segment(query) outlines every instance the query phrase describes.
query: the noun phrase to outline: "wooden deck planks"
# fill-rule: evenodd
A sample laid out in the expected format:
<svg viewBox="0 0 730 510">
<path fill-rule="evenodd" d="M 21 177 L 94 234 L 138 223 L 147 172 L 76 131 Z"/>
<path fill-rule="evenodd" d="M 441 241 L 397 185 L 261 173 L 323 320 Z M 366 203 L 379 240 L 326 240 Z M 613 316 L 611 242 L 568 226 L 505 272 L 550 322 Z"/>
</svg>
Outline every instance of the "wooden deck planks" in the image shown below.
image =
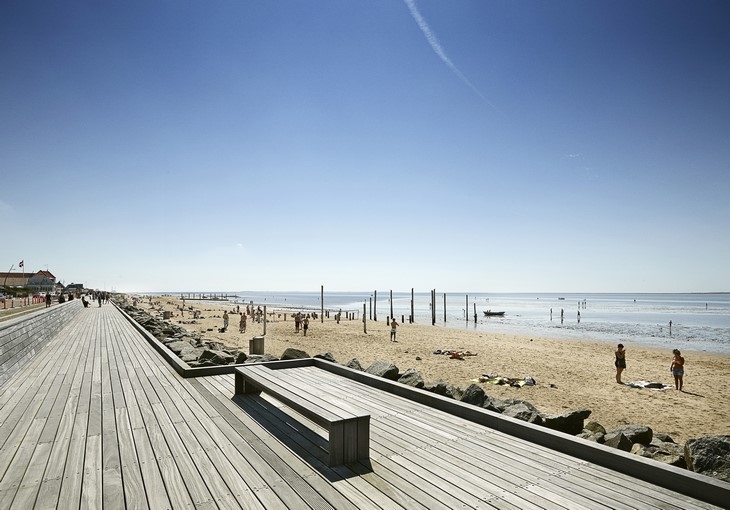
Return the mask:
<svg viewBox="0 0 730 510">
<path fill-rule="evenodd" d="M 371 462 L 329 468 L 326 464 L 326 432 L 304 417 L 266 396 L 233 397 L 233 375 L 183 380 L 112 306 L 83 310 L 16 375 L 0 387 L 0 508 L 9 508 L 339 508 L 505 508 L 716 508 L 701 502 L 616 473 L 401 398 L 314 367 L 299 367 L 286 374 L 291 383 L 317 384 L 317 395 L 348 402 L 371 413 Z"/>
</svg>

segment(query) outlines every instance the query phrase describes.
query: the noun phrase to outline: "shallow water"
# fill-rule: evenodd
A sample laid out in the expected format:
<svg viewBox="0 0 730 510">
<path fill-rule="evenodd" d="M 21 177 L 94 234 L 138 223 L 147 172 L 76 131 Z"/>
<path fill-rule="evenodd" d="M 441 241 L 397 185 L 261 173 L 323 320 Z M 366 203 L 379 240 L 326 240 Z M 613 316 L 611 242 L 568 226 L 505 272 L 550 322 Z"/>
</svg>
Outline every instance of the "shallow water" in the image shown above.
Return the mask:
<svg viewBox="0 0 730 510">
<path fill-rule="evenodd" d="M 436 293 L 436 326 L 558 338 L 583 339 L 613 343 L 624 342 L 669 349 L 676 347 L 688 351 L 701 351 L 730 355 L 730 293 L 678 294 L 595 294 L 503 293 L 447 293 L 444 315 L 444 295 Z M 364 305 L 369 318 L 376 313 L 378 320 L 386 320 L 391 313 L 390 292 L 378 292 L 376 304 L 373 292 L 324 292 L 324 309 L 349 311 L 361 318 Z M 264 304 L 272 308 L 320 310 L 320 292 L 259 292 L 241 291 L 232 302 Z M 422 324 L 431 324 L 431 293 L 415 293 L 413 306 L 415 321 Z M 397 320 L 403 318 L 407 321 L 411 311 L 411 293 L 393 292 L 393 314 Z M 504 317 L 484 317 L 484 310 L 505 311 Z M 468 308 L 468 323 L 465 312 Z"/>
</svg>

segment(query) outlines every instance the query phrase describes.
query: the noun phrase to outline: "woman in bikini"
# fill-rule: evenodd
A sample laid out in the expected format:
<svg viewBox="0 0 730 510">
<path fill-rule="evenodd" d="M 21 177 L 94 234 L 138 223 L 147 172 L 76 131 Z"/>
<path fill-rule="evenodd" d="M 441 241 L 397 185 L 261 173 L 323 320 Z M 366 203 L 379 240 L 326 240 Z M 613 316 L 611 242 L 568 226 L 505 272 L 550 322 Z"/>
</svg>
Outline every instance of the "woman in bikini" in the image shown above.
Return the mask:
<svg viewBox="0 0 730 510">
<path fill-rule="evenodd" d="M 684 359 L 678 349 L 674 349 L 673 352 L 674 356 L 671 364 L 670 369 L 674 377 L 675 383 L 675 389 L 681 391 L 683 386 L 684 364 Z"/>
<path fill-rule="evenodd" d="M 623 371 L 626 367 L 625 352 L 623 344 L 618 344 L 617 349 L 615 352 L 616 379 L 617 384 L 623 384 L 621 379 L 621 375 Z"/>
</svg>

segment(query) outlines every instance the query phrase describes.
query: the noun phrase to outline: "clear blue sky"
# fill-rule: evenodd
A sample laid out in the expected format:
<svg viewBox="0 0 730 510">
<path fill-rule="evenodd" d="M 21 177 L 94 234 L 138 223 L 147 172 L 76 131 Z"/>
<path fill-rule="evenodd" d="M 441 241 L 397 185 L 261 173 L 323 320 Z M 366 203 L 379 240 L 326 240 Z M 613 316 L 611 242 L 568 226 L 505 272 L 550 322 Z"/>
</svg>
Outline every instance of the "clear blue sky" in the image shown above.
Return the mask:
<svg viewBox="0 0 730 510">
<path fill-rule="evenodd" d="M 26 270 L 48 269 L 64 282 L 124 291 L 225 290 L 367 290 L 371 289 L 508 292 L 659 292 L 730 291 L 730 1 L 714 1 L 346 0 L 287 1 L 215 0 L 109 2 L 12 0 L 0 3 L 0 272 L 25 259 Z"/>
</svg>

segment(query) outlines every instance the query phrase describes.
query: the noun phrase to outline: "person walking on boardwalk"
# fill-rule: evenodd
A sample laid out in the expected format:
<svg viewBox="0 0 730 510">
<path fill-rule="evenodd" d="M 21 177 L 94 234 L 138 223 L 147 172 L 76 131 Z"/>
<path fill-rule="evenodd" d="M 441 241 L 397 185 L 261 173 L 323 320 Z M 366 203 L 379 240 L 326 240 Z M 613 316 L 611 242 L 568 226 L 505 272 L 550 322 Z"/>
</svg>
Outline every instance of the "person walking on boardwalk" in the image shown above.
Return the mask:
<svg viewBox="0 0 730 510">
<path fill-rule="evenodd" d="M 224 311 L 223 318 L 224 323 L 223 328 L 223 332 L 227 331 L 229 323 L 229 316 L 227 312 L 228 311 Z"/>
<path fill-rule="evenodd" d="M 239 326 L 239 331 L 240 333 L 244 333 L 246 332 L 247 318 L 246 314 L 241 312 L 241 316 Z"/>
<path fill-rule="evenodd" d="M 683 385 L 684 365 L 685 361 L 683 357 L 678 349 L 674 349 L 673 352 L 674 356 L 671 363 L 670 370 L 674 377 L 676 390 L 682 391 Z"/>
<path fill-rule="evenodd" d="M 391 328 L 390 335 L 390 340 L 394 342 L 397 342 L 396 337 L 396 330 L 399 325 L 395 319 L 392 319 L 391 323 L 390 324 Z"/>
<path fill-rule="evenodd" d="M 51 305 L 51 297 L 50 292 L 47 292 L 45 296 L 45 300 L 46 308 L 50 307 Z"/>
<path fill-rule="evenodd" d="M 623 384 L 621 378 L 622 371 L 626 369 L 626 363 L 624 345 L 619 343 L 615 352 L 616 379 L 617 384 Z"/>
</svg>

